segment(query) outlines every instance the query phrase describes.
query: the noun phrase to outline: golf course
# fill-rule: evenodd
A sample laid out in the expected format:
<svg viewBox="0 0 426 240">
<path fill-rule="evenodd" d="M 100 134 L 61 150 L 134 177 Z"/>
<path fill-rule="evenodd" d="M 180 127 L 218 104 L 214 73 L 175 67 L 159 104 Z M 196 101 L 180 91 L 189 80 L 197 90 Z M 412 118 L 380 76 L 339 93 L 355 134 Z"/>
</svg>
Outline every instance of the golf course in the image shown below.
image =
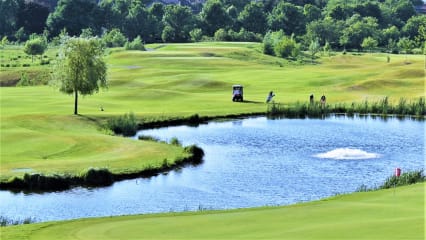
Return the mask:
<svg viewBox="0 0 426 240">
<path fill-rule="evenodd" d="M 13 178 L 23 178 L 25 173 L 32 174 L 77 176 L 91 168 L 104 168 L 115 174 L 136 173 L 146 169 L 161 168 L 165 161 L 171 164 L 189 155 L 181 145 L 143 140 L 136 140 L 116 135 L 106 127 L 108 120 L 128 114 L 133 113 L 140 127 L 150 123 L 190 117 L 196 115 L 212 119 L 221 117 L 256 114 L 264 115 L 267 109 L 266 96 L 271 90 L 275 92 L 274 102 L 289 105 L 298 102 L 308 102 L 310 93 L 314 94 L 316 102 L 323 94 L 327 96 L 327 104 L 345 104 L 380 101 L 386 96 L 393 105 L 404 99 L 409 102 L 425 96 L 424 55 L 390 55 L 390 63 L 385 53 L 349 53 L 334 52 L 330 55 L 321 55 L 312 62 L 308 60 L 303 62 L 284 59 L 263 54 L 259 43 L 206 42 L 200 43 L 146 45 L 148 51 L 126 51 L 121 48 L 108 49 L 106 57 L 108 88 L 97 93 L 79 98 L 79 115 L 73 115 L 74 96 L 61 93 L 52 81 L 46 85 L 0 87 L 1 125 L 0 181 L 6 182 Z M 392 189 L 335 196 L 324 200 L 281 207 L 270 207 L 224 211 L 190 212 L 96 218 L 1 227 L 1 239 L 214 239 L 286 239 L 424 239 L 424 183 Z M 50 65 L 28 67 L 4 68 L 0 71 L 0 81 L 10 82 L 10 77 L 23 70 L 38 71 L 50 71 Z M 244 102 L 232 102 L 232 87 L 236 83 L 244 86 Z M 14 55 L 21 50 L 14 48 Z"/>
<path fill-rule="evenodd" d="M 108 119 L 132 112 L 140 123 L 187 117 L 196 114 L 207 117 L 213 117 L 266 112 L 267 106 L 264 102 L 268 92 L 272 90 L 276 93 L 275 102 L 289 104 L 299 101 L 307 102 L 310 94 L 315 94 L 317 100 L 324 93 L 330 104 L 369 101 L 378 101 L 387 96 L 390 102 L 396 103 L 402 98 L 415 101 L 424 95 L 424 84 L 423 55 L 392 55 L 390 64 L 386 62 L 386 54 L 345 54 L 337 53 L 317 59 L 315 64 L 306 63 L 302 64 L 262 54 L 259 43 L 219 43 L 148 45 L 153 50 L 144 52 L 113 49 L 107 57 L 108 71 L 108 89 L 93 95 L 81 98 L 79 104 L 79 115 L 72 115 L 74 96 L 61 93 L 53 84 L 49 85 L 0 88 L 1 98 L 1 178 L 3 182 L 14 176 L 21 177 L 25 171 L 46 174 L 66 174 L 76 175 L 90 167 L 101 168 L 105 167 L 114 173 L 133 171 L 160 164 L 165 159 L 172 161 L 186 155 L 179 147 L 143 141 L 139 142 L 111 135 L 104 127 Z M 231 102 L 232 84 L 242 84 L 245 88 L 245 103 Z M 19 71 L 19 68 L 5 68 L 0 74 L 4 79 L 11 75 L 10 71 Z M 39 69 L 46 66 L 34 66 L 35 70 Z"/>
</svg>

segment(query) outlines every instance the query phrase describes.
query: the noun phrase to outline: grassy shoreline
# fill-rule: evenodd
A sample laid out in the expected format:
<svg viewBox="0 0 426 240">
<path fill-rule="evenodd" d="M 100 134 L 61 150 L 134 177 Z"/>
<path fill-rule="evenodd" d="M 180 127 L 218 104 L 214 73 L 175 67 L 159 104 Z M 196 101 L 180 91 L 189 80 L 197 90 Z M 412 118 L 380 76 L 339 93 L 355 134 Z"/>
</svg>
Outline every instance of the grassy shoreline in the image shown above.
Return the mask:
<svg viewBox="0 0 426 240">
<path fill-rule="evenodd" d="M 194 145 L 183 148 L 187 156 L 170 161 L 165 158 L 160 166 L 150 166 L 140 169 L 135 169 L 124 172 L 113 173 L 107 168 L 90 168 L 78 175 L 61 174 L 45 175 L 36 173 L 32 174 L 25 173 L 22 178 L 14 176 L 6 181 L 0 181 L 0 190 L 9 190 L 15 192 L 23 191 L 28 192 L 42 192 L 66 190 L 76 186 L 95 187 L 110 186 L 113 182 L 141 177 L 145 178 L 155 176 L 161 173 L 190 165 L 195 166 L 202 163 L 204 154 L 202 149 Z"/>
<path fill-rule="evenodd" d="M 161 239 L 280 239 L 284 237 L 292 239 L 422 239 L 424 235 L 424 194 L 425 182 L 389 189 L 367 192 L 361 192 L 336 196 L 316 201 L 278 207 L 268 207 L 213 211 L 136 215 L 72 220 L 3 227 L 0 228 L 2 239 L 105 239 L 138 239 L 142 238 Z"/>
</svg>

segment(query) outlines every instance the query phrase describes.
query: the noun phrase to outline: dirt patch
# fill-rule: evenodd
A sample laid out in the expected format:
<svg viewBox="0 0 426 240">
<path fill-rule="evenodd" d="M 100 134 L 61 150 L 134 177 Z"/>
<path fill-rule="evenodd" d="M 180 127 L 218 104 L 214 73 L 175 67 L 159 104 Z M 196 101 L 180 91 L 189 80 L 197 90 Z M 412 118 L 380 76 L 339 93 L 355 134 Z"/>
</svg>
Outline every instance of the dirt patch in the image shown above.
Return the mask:
<svg viewBox="0 0 426 240">
<path fill-rule="evenodd" d="M 0 80 L 0 87 L 12 87 L 16 86 L 20 79 L 20 78 L 16 79 L 10 79 Z"/>
</svg>

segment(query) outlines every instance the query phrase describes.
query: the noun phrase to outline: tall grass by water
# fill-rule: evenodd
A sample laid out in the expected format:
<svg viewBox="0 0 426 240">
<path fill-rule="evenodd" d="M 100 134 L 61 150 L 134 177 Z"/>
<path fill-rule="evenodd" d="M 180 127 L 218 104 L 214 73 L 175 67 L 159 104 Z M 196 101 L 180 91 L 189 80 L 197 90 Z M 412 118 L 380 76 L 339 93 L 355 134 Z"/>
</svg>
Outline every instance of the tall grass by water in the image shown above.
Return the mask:
<svg viewBox="0 0 426 240">
<path fill-rule="evenodd" d="M 424 174 L 424 170 L 414 170 L 412 171 L 408 171 L 403 173 L 399 176 L 392 175 L 387 178 L 384 183 L 378 186 L 370 188 L 365 185 L 361 185 L 356 191 L 357 192 L 361 192 L 374 191 L 382 189 L 387 189 L 391 188 L 404 186 L 426 181 L 426 178 Z"/>
<path fill-rule="evenodd" d="M 388 115 L 396 115 L 403 116 L 407 115 L 412 116 L 421 117 L 426 115 L 426 111 L 425 98 L 423 97 L 413 100 L 408 100 L 405 98 L 400 98 L 397 103 L 392 103 L 387 96 L 378 101 L 371 101 L 365 100 L 361 102 L 344 103 L 328 104 L 322 104 L 319 102 L 310 103 L 306 102 L 297 102 L 289 104 L 276 103 L 274 102 L 268 105 L 267 110 L 267 115 L 271 117 L 276 117 L 280 116 L 301 118 L 306 117 L 322 117 L 332 113 L 340 114 L 339 113 L 351 115 L 356 114 L 376 114 L 385 116 Z"/>
<path fill-rule="evenodd" d="M 30 224 L 36 222 L 36 219 L 31 217 L 26 218 L 22 219 L 13 219 L 2 216 L 0 216 L 0 227 L 8 226 L 13 225 Z"/>
</svg>

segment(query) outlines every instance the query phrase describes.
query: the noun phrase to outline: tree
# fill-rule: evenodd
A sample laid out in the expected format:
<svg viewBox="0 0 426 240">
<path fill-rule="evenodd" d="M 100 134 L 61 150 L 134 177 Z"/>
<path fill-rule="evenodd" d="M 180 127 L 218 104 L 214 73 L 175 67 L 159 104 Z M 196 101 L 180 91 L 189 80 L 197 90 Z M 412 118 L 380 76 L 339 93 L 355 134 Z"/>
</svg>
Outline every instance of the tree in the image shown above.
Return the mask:
<svg viewBox="0 0 426 240">
<path fill-rule="evenodd" d="M 8 38 L 6 37 L 8 36 L 5 36 L 1 39 L 0 44 L 0 48 L 2 48 L 8 44 L 9 42 Z"/>
<path fill-rule="evenodd" d="M 138 36 L 141 36 L 144 40 L 152 41 L 153 35 L 156 30 L 154 26 L 155 18 L 148 11 L 143 3 L 136 1 L 134 1 L 129 10 L 128 14 L 125 19 L 125 29 L 124 33 L 129 39 L 133 39 Z"/>
<path fill-rule="evenodd" d="M 99 4 L 99 10 L 103 19 L 102 18 L 103 26 L 107 29 L 119 28 L 122 32 L 124 29 L 125 19 L 128 14 L 131 5 L 131 1 L 129 0 L 102 0 Z"/>
<path fill-rule="evenodd" d="M 125 36 L 121 33 L 119 29 L 113 28 L 115 29 L 113 29 L 105 34 L 102 38 L 102 39 L 105 43 L 107 47 L 123 47 L 127 40 Z"/>
<path fill-rule="evenodd" d="M 12 34 L 17 28 L 16 24 L 17 18 L 16 20 L 16 15 L 20 8 L 20 2 L 17 0 L 0 0 L 0 35 L 5 35 Z"/>
<path fill-rule="evenodd" d="M 24 52 L 27 54 L 32 56 L 32 63 L 33 61 L 34 55 L 42 55 L 45 51 L 47 48 L 47 43 L 44 39 L 40 37 L 36 37 L 36 38 L 31 39 L 26 42 L 24 48 Z"/>
<path fill-rule="evenodd" d="M 277 42 L 277 43 L 274 47 L 274 49 L 276 56 L 284 58 L 291 57 L 295 58 L 299 55 L 300 51 L 300 47 L 299 44 L 297 44 L 293 37 L 290 38 L 286 36 L 284 36 L 281 40 Z"/>
<path fill-rule="evenodd" d="M 161 34 L 163 30 L 164 26 L 162 19 L 165 11 L 164 6 L 163 4 L 156 2 L 151 5 L 151 6 L 148 10 L 152 18 L 152 31 L 153 29 L 151 40 L 155 42 L 161 41 Z"/>
<path fill-rule="evenodd" d="M 208 0 L 204 5 L 204 6 L 200 15 L 201 20 L 204 31 L 208 36 L 212 36 L 216 31 L 217 30 L 221 28 L 226 28 L 230 22 L 230 18 L 222 3 L 218 0 Z"/>
<path fill-rule="evenodd" d="M 196 28 L 194 29 L 189 33 L 191 38 L 191 41 L 196 42 L 197 42 L 201 41 L 202 37 L 202 30 L 200 28 Z"/>
<path fill-rule="evenodd" d="M 338 47 L 339 43 L 339 38 L 344 27 L 344 22 L 335 20 L 330 17 L 327 17 L 321 20 L 311 22 L 307 25 L 306 42 L 309 42 L 318 38 L 320 45 L 323 45 L 327 42 L 334 47 Z"/>
<path fill-rule="evenodd" d="M 49 14 L 49 10 L 47 7 L 31 1 L 29 2 L 26 1 L 23 5 L 19 10 L 17 14 L 17 27 L 23 27 L 29 33 L 34 33 L 41 34 L 45 28 L 46 20 Z"/>
<path fill-rule="evenodd" d="M 190 39 L 189 32 L 194 29 L 195 21 L 194 16 L 192 13 L 190 8 L 178 5 L 168 5 L 165 7 L 165 11 L 163 19 L 164 28 L 163 30 L 162 37 L 163 41 L 168 42 L 188 42 Z"/>
<path fill-rule="evenodd" d="M 95 26 L 95 20 L 98 15 L 99 14 L 95 11 L 99 11 L 96 0 L 59 0 L 58 4 L 54 11 L 48 17 L 46 23 L 48 28 L 50 32 L 53 36 L 57 36 L 63 28 L 66 28 L 68 32 L 71 36 L 78 36 L 82 29 L 88 28 L 92 28 L 92 30 L 96 31 L 98 26 Z"/>
<path fill-rule="evenodd" d="M 393 10 L 394 15 L 402 21 L 405 22 L 413 16 L 417 14 L 413 5 L 410 1 L 406 0 L 401 0 L 403 1 L 398 1 L 398 3 L 396 6 Z"/>
<path fill-rule="evenodd" d="M 23 27 L 19 28 L 15 33 L 14 36 L 17 42 L 22 42 L 27 40 L 28 38 L 27 34 L 25 33 L 25 29 Z"/>
<path fill-rule="evenodd" d="M 406 57 L 405 61 L 408 62 L 408 55 L 411 51 L 414 45 L 414 42 L 411 40 L 405 37 L 403 38 L 402 38 L 398 41 L 397 46 L 405 52 L 406 56 Z"/>
<path fill-rule="evenodd" d="M 400 33 L 397 27 L 396 26 L 392 26 L 388 28 L 382 30 L 381 35 L 382 35 L 381 40 L 381 45 L 386 45 L 392 38 L 392 40 L 396 40 L 400 38 Z"/>
<path fill-rule="evenodd" d="M 365 37 L 361 45 L 362 48 L 368 50 L 370 52 L 375 48 L 377 47 L 378 43 L 378 41 L 371 37 L 367 37 L 366 39 Z"/>
<path fill-rule="evenodd" d="M 418 36 L 420 32 L 419 31 L 422 27 L 426 27 L 426 15 L 417 15 L 419 16 L 414 16 L 409 19 L 402 29 L 402 31 L 403 35 L 407 37 L 412 40 L 413 40 Z"/>
<path fill-rule="evenodd" d="M 311 54 L 311 59 L 312 63 L 313 63 L 315 56 L 320 50 L 320 45 L 318 39 L 314 39 L 316 40 L 312 40 L 309 46 L 309 51 Z"/>
<path fill-rule="evenodd" d="M 264 4 L 260 3 L 251 2 L 245 6 L 242 12 L 238 15 L 238 20 L 241 24 L 242 28 L 246 29 L 248 31 L 256 33 L 264 34 L 266 30 L 267 25 L 267 21 L 265 13 L 263 11 L 263 5 Z"/>
<path fill-rule="evenodd" d="M 306 4 L 303 8 L 303 13 L 306 19 L 307 24 L 308 23 L 317 20 L 321 18 L 321 9 L 319 8 L 314 5 L 310 4 Z"/>
<path fill-rule="evenodd" d="M 282 30 L 288 35 L 294 34 L 299 35 L 305 33 L 306 29 L 305 24 L 305 17 L 303 13 L 303 9 L 290 3 L 284 2 L 282 1 L 274 8 L 272 12 L 268 17 L 268 24 L 272 30 Z"/>
<path fill-rule="evenodd" d="M 347 46 L 353 48 L 357 48 L 359 49 L 361 45 L 364 38 L 370 37 L 377 38 L 377 34 L 379 33 L 378 28 L 377 19 L 370 17 L 360 18 L 359 15 L 356 15 L 346 21 L 348 26 L 344 29 L 341 38 L 342 42 L 347 39 Z"/>
<path fill-rule="evenodd" d="M 78 95 L 89 95 L 99 91 L 99 87 L 107 87 L 107 77 L 106 79 L 107 67 L 103 58 L 104 50 L 103 46 L 100 40 L 96 38 L 75 38 L 75 37 L 67 40 L 61 47 L 59 51 L 59 55 L 56 67 L 54 71 L 54 79 L 59 80 L 60 91 L 69 94 L 74 94 L 74 114 L 78 115 Z"/>
</svg>

